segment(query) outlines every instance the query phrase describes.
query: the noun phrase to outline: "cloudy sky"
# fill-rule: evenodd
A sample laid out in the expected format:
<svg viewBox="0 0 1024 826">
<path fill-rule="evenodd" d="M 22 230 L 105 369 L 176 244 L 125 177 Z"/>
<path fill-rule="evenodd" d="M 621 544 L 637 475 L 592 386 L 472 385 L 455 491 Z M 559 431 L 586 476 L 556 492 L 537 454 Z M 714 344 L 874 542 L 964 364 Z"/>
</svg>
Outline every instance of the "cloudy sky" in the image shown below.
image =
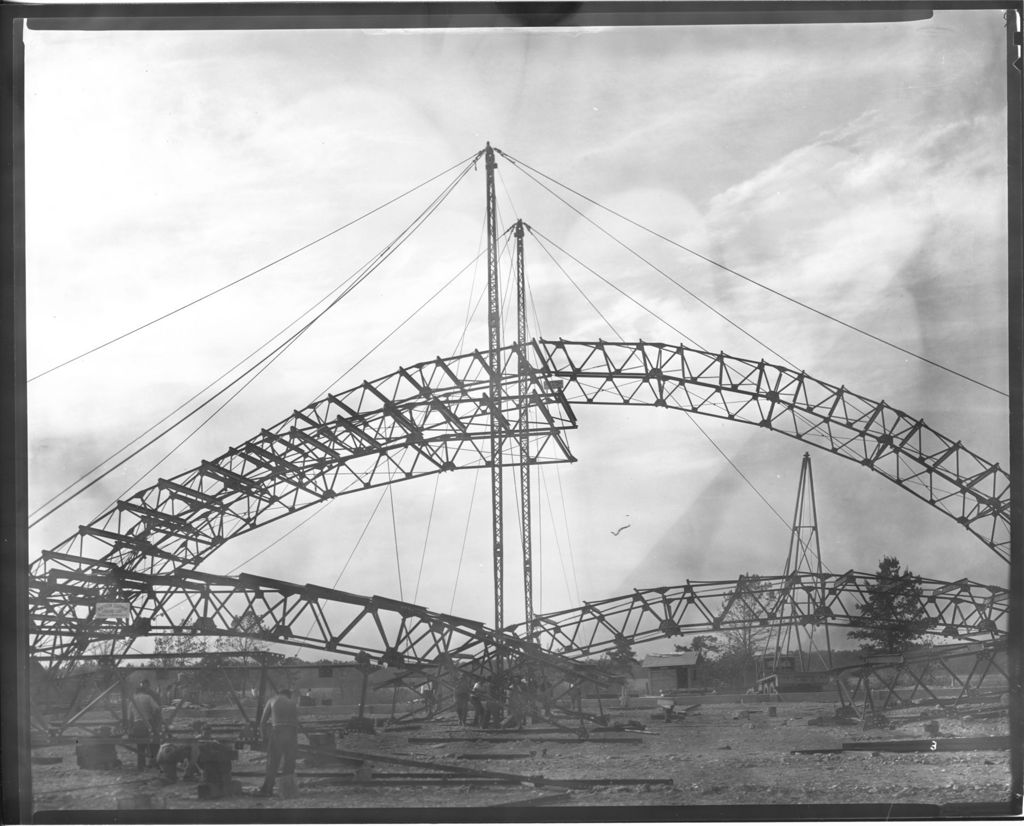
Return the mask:
<svg viewBox="0 0 1024 826">
<path fill-rule="evenodd" d="M 476 153 L 486 141 L 644 225 L 773 288 L 996 388 L 1006 390 L 1006 243 L 1004 27 L 1001 11 L 937 12 L 931 20 L 900 24 L 534 30 L 203 32 L 27 32 L 28 376 L 34 375 L 273 261 Z M 684 416 L 663 409 L 578 409 L 580 427 L 569 438 L 578 463 L 542 470 L 534 505 L 539 610 L 554 610 L 652 585 L 782 571 L 804 444 L 742 425 L 701 418 L 700 424 L 781 515 L 774 514 Z M 919 416 L 990 460 L 1007 465 L 1007 398 L 925 364 L 771 295 L 585 203 L 570 211 L 508 163 L 499 163 L 500 229 L 520 217 L 708 350 L 779 362 L 766 346 L 813 375 Z M 207 301 L 29 383 L 31 503 L 35 509 L 259 347 L 392 240 L 452 175 Z M 316 398 L 342 375 L 339 390 L 436 356 L 487 346 L 485 316 L 473 311 L 486 277 L 479 260 L 370 356 L 358 360 L 481 251 L 485 181 L 481 164 L 412 238 L 223 411 L 154 469 L 199 420 L 179 429 L 31 530 L 32 553 L 54 546 L 123 494 L 211 459 Z M 300 526 L 311 510 L 227 544 L 203 566 L 392 596 L 486 620 L 491 617 L 488 474 L 466 471 L 340 498 Z M 823 555 L 828 569 L 874 570 L 881 555 L 895 554 L 920 575 L 1003 584 L 1006 566 L 950 519 L 863 468 L 816 450 L 813 459 Z M 680 342 L 680 335 L 550 248 L 607 322 L 530 238 L 526 249 L 535 335 Z M 728 324 L 590 224 L 589 217 L 735 323 Z M 514 556 L 507 571 L 506 619 L 521 619 L 522 591 Z"/>
</svg>

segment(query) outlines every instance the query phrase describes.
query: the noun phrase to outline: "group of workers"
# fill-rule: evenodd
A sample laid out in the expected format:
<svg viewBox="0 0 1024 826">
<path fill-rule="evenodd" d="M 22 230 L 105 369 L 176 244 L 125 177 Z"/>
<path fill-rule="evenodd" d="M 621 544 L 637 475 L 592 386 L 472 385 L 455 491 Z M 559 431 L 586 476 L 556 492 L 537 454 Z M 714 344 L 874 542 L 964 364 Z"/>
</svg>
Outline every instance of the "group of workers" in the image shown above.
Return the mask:
<svg viewBox="0 0 1024 826">
<path fill-rule="evenodd" d="M 540 716 L 538 702 L 548 711 L 547 684 L 534 685 L 519 677 L 509 677 L 501 682 L 486 677 L 475 681 L 463 673 L 457 681 L 454 692 L 455 710 L 460 724 L 482 728 L 523 728 L 528 718 Z M 128 710 L 128 735 L 137 742 L 138 767 L 141 771 L 149 765 L 160 768 L 167 782 L 176 782 L 178 766 L 186 762 L 186 779 L 202 766 L 197 765 L 198 743 L 214 741 L 208 724 L 202 726 L 197 743 L 163 740 L 164 728 L 161 707 L 147 680 L 143 680 L 132 695 Z M 297 757 L 299 724 L 298 706 L 288 688 L 279 691 L 264 707 L 260 721 L 260 731 L 267 748 L 266 770 L 263 784 L 254 794 L 259 797 L 272 796 L 279 770 L 282 777 L 282 787 L 285 794 L 294 793 L 294 775 Z M 470 708 L 474 718 L 469 722 Z M 431 700 L 436 700 L 431 690 Z"/>
<path fill-rule="evenodd" d="M 148 767 L 160 768 L 166 782 L 176 782 L 178 766 L 186 763 L 185 778 L 192 776 L 201 768 L 199 745 L 204 742 L 214 742 L 209 724 L 202 724 L 198 731 L 198 741 L 175 741 L 165 738 L 164 724 L 161 706 L 148 680 L 143 680 L 137 686 L 128 703 L 127 735 L 137 743 L 137 765 L 140 772 Z M 292 691 L 286 688 L 281 690 L 265 705 L 260 721 L 260 731 L 267 748 L 266 772 L 262 786 L 255 792 L 255 796 L 266 797 L 272 796 L 279 768 L 290 790 L 294 788 L 294 775 L 297 756 L 299 720 L 297 704 L 292 698 Z"/>
<path fill-rule="evenodd" d="M 511 678 L 505 684 L 506 703 L 503 708 L 501 700 L 501 684 L 494 679 L 483 678 L 474 682 L 464 673 L 457 681 L 454 694 L 455 708 L 459 722 L 464 726 L 468 724 L 482 729 L 493 728 L 509 728 L 522 729 L 528 716 L 539 716 L 535 701 L 536 693 L 523 678 Z M 469 712 L 472 707 L 473 719 L 469 723 Z"/>
</svg>

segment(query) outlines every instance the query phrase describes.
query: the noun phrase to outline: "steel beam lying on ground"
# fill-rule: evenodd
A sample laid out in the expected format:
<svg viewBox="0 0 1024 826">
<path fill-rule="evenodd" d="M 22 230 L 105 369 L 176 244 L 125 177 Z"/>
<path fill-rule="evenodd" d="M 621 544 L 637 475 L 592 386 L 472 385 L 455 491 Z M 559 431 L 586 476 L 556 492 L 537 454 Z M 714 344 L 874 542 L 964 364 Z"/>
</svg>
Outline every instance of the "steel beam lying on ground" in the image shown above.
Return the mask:
<svg viewBox="0 0 1024 826">
<path fill-rule="evenodd" d="M 549 794 L 496 804 L 492 804 L 492 808 L 514 808 L 532 806 L 540 806 L 549 805 L 557 803 L 567 802 L 572 799 L 572 795 L 568 793 L 558 793 L 554 794 Z"/>
<path fill-rule="evenodd" d="M 410 737 L 408 742 L 426 744 L 461 743 L 465 742 L 476 743 L 508 743 L 515 740 L 524 740 L 532 742 L 560 743 L 578 745 L 585 743 L 592 744 L 625 744 L 632 745 L 646 742 L 641 738 L 628 737 L 610 738 L 596 738 L 591 736 L 571 738 L 565 737 L 547 737 L 534 735 L 527 730 L 518 733 L 516 737 L 471 736 L 461 737 Z"/>
<path fill-rule="evenodd" d="M 841 748 L 845 751 L 910 752 L 937 752 L 991 750 L 1007 750 L 1010 746 L 1010 736 L 985 736 L 983 737 L 901 740 L 881 741 L 862 741 L 844 742 Z"/>
</svg>

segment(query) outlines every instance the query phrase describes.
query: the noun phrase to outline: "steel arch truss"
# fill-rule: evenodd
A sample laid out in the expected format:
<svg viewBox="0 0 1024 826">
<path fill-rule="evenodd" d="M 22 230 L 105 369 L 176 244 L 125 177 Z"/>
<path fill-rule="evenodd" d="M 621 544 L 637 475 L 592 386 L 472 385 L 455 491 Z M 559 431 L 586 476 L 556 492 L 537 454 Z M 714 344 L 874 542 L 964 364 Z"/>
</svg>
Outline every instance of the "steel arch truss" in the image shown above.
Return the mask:
<svg viewBox="0 0 1024 826">
<path fill-rule="evenodd" d="M 215 459 L 170 479 L 165 479 L 121 501 L 35 562 L 31 572 L 38 576 L 53 568 L 72 570 L 79 564 L 72 557 L 104 560 L 126 569 L 159 575 L 181 567 L 195 568 L 227 540 L 314 504 L 356 491 L 454 469 L 489 467 L 493 404 L 488 394 L 490 371 L 485 354 L 475 353 L 417 364 L 337 395 L 330 394 Z M 532 463 L 572 460 L 562 431 L 575 427 L 575 419 L 559 391 L 542 383 L 530 382 L 521 412 L 514 350 L 506 347 L 502 354 L 505 405 L 496 414 L 507 465 L 519 463 L 518 440 L 525 433 Z"/>
<path fill-rule="evenodd" d="M 231 577 L 198 573 L 150 574 L 128 571 L 107 563 L 97 563 L 90 572 L 53 571 L 45 580 L 34 580 L 30 589 L 34 635 L 58 641 L 51 649 L 36 647 L 34 656 L 58 672 L 70 665 L 68 639 L 76 651 L 94 643 L 103 643 L 105 650 L 123 654 L 139 636 L 236 636 L 308 648 L 351 657 L 364 651 L 384 666 L 440 666 L 489 676 L 499 653 L 506 671 L 544 665 L 571 681 L 600 679 L 601 675 L 506 632 L 496 632 L 481 622 L 428 610 L 422 606 L 378 596 L 362 596 L 311 584 L 301 585 L 250 575 Z M 95 617 L 94 608 L 97 601 L 128 601 L 134 620 L 127 624 Z M 55 610 L 69 605 L 78 609 L 72 613 Z"/>
<path fill-rule="evenodd" d="M 988 545 L 1005 561 L 1009 562 L 1009 475 L 996 463 L 991 463 L 917 419 L 897 409 L 785 367 L 672 345 L 637 342 L 539 342 L 536 347 L 537 366 L 544 375 L 562 381 L 568 403 L 647 405 L 672 408 L 755 425 L 778 432 L 856 462 L 876 472 L 949 515 Z"/>
<path fill-rule="evenodd" d="M 624 644 L 637 644 L 666 637 L 742 629 L 754 623 L 764 627 L 785 625 L 861 627 L 860 605 L 867 603 L 871 590 L 884 582 L 875 574 L 850 571 L 840 575 L 796 572 L 787 576 L 750 577 L 732 581 L 689 582 L 680 586 L 639 589 L 630 594 L 585 604 L 581 607 L 537 616 L 533 622 L 534 639 L 544 650 L 568 657 L 591 656 L 609 652 Z M 927 633 L 958 640 L 992 640 L 1003 635 L 1010 602 L 1007 590 L 964 580 L 954 583 L 921 579 L 922 594 L 917 607 L 921 628 Z M 512 633 L 522 633 L 522 626 L 511 626 Z M 744 610 L 733 610 L 742 601 Z"/>
<path fill-rule="evenodd" d="M 347 655 L 365 651 L 390 666 L 444 664 L 487 674 L 499 653 L 511 668 L 532 662 L 571 676 L 575 667 L 570 661 L 610 652 L 623 644 L 635 644 L 672 636 L 736 629 L 755 623 L 762 626 L 791 624 L 859 627 L 861 605 L 881 582 L 876 575 L 850 571 L 840 575 L 796 572 L 787 576 L 743 578 L 736 581 L 688 582 L 683 586 L 654 588 L 534 618 L 534 640 L 524 640 L 523 626 L 511 626 L 497 633 L 482 623 L 379 596 L 361 596 L 310 584 L 300 585 L 248 575 L 235 578 L 193 572 L 169 575 L 140 574 L 99 562 L 88 572 L 53 571 L 45 580 L 34 579 L 30 591 L 34 633 L 39 640 L 56 640 L 50 650 L 37 645 L 34 655 L 60 669 L 74 661 L 70 651 L 81 651 L 91 643 L 108 641 L 125 651 L 138 636 L 194 634 L 249 637 Z M 958 640 L 991 640 L 1000 638 L 1008 607 L 1007 591 L 963 580 L 953 583 L 922 579 L 919 611 L 927 632 Z M 129 602 L 134 621 L 126 626 L 95 618 L 95 603 L 106 600 Z M 733 609 L 742 600 L 743 612 Z"/>
</svg>

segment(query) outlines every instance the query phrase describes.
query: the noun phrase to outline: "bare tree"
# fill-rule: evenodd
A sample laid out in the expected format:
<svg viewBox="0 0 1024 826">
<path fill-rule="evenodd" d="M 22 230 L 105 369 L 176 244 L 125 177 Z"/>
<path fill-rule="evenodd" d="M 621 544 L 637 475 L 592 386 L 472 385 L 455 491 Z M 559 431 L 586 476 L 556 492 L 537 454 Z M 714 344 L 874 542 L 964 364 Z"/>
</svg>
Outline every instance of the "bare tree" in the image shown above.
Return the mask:
<svg viewBox="0 0 1024 826">
<path fill-rule="evenodd" d="M 775 592 L 770 582 L 755 574 L 744 574 L 740 579 L 736 589 L 723 599 L 721 619 L 723 627 L 719 632 L 723 638 L 721 653 L 715 662 L 714 673 L 719 680 L 737 688 L 752 685 L 757 677 L 756 659 L 763 651 L 772 631 L 771 620 L 771 611 L 775 598 Z"/>
</svg>

